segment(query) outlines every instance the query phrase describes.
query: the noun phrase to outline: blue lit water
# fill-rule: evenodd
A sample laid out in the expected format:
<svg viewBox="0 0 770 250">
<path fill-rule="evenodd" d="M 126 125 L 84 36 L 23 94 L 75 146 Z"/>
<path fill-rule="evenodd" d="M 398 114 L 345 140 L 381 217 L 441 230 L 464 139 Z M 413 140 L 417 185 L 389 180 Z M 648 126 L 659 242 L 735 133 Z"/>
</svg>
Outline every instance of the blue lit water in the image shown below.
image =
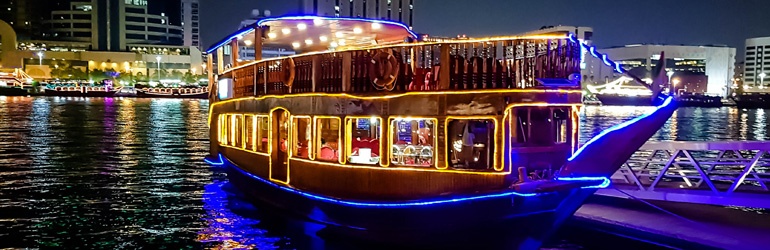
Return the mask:
<svg viewBox="0 0 770 250">
<path fill-rule="evenodd" d="M 115 249 L 191 249 L 206 248 L 229 249 L 340 249 L 363 248 L 343 240 L 326 240 L 315 235 L 318 225 L 285 218 L 243 201 L 240 193 L 229 184 L 223 171 L 202 163 L 208 148 L 206 120 L 208 101 L 104 98 L 0 97 L 0 248 Z M 658 140 L 712 140 L 721 139 L 768 140 L 767 116 L 764 110 L 743 111 L 734 108 L 706 109 L 689 108 L 680 110 L 654 138 Z M 608 107 L 586 106 L 582 120 L 581 139 L 585 141 L 603 129 L 643 113 L 650 108 Z M 560 249 L 581 249 L 581 243 L 572 244 L 558 238 L 546 247 Z"/>
</svg>

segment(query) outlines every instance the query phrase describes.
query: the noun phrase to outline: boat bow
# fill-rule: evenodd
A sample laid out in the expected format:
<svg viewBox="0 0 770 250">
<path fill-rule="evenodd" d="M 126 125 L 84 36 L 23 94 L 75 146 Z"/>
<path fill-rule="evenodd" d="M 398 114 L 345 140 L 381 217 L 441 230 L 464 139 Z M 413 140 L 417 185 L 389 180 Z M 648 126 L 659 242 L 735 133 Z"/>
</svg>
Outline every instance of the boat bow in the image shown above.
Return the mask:
<svg viewBox="0 0 770 250">
<path fill-rule="evenodd" d="M 573 155 L 561 169 L 559 173 L 560 178 L 594 176 L 592 177 L 608 176 L 618 170 L 622 165 L 627 160 L 659 130 L 671 116 L 678 106 L 672 97 L 668 97 L 664 103 L 656 108 L 653 112 L 649 113 L 607 129 L 590 140 L 579 149 Z"/>
</svg>

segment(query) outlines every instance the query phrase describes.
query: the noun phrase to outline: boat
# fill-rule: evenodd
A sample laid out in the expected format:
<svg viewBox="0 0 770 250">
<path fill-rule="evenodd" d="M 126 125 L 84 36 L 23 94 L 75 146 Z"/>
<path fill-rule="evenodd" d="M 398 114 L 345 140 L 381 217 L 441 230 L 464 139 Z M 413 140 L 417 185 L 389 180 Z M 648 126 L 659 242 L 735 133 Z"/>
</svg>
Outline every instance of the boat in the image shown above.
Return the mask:
<svg viewBox="0 0 770 250">
<path fill-rule="evenodd" d="M 613 94 L 603 94 L 596 94 L 596 98 L 600 101 L 602 105 L 619 106 L 650 106 L 659 105 L 659 103 L 654 103 L 652 100 L 651 95 L 635 95 Z M 674 97 L 677 101 L 679 107 L 722 107 L 723 105 L 722 98 L 718 96 L 713 96 L 689 93 L 683 93 L 675 96 Z"/>
<path fill-rule="evenodd" d="M 28 95 L 28 90 L 24 88 L 25 84 L 33 80 L 25 72 L 20 69 L 0 69 L 0 96 L 24 96 Z"/>
<path fill-rule="evenodd" d="M 317 222 L 349 235 L 372 240 L 418 242 L 434 237 L 460 239 L 498 222 L 524 229 L 515 235 L 520 248 L 537 248 L 599 188 L 608 186 L 610 176 L 667 121 L 677 107 L 670 97 L 652 112 L 606 130 L 580 147 L 578 137 L 582 93 L 579 80 L 580 48 L 591 48 L 571 34 L 500 37 L 423 43 L 405 24 L 381 20 L 306 16 L 266 18 L 223 39 L 206 52 L 211 88 L 208 122 L 210 129 L 210 151 L 205 162 L 226 169 L 229 181 L 255 202 Z M 299 53 L 286 57 L 272 58 L 243 61 L 237 57 L 238 47 L 253 45 L 256 51 L 271 44 L 291 44 Z M 603 55 L 595 53 L 620 73 L 626 71 Z"/>
<path fill-rule="evenodd" d="M 137 94 L 137 97 L 160 98 L 187 98 L 204 99 L 208 99 L 209 93 L 208 88 L 143 88 L 136 90 Z"/>
<path fill-rule="evenodd" d="M 50 86 L 45 88 L 44 92 L 46 96 L 57 96 L 90 97 L 112 97 L 122 89 L 120 88 L 101 87 L 91 86 Z"/>
<path fill-rule="evenodd" d="M 770 109 L 770 93 L 755 93 L 748 92 L 737 95 L 732 98 L 734 100 L 737 107 L 743 109 Z"/>
</svg>

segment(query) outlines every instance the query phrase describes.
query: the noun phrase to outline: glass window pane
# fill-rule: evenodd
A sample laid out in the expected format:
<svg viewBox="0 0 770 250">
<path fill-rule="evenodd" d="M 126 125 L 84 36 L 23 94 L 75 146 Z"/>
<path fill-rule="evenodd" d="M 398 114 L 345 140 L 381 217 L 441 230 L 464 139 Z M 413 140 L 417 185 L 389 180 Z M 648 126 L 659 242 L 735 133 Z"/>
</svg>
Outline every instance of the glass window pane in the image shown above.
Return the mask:
<svg viewBox="0 0 770 250">
<path fill-rule="evenodd" d="M 450 145 L 447 145 L 449 156 L 449 166 L 453 168 L 482 170 L 493 169 L 494 155 L 494 139 L 495 125 L 493 120 L 479 119 L 466 120 L 450 120 L 448 124 L 448 141 Z"/>
<path fill-rule="evenodd" d="M 316 160 L 334 162 L 338 162 L 339 156 L 340 121 L 338 118 L 317 118 L 317 124 L 316 122 L 317 129 L 316 138 L 317 136 L 316 145 Z"/>
<path fill-rule="evenodd" d="M 293 157 L 307 159 L 309 158 L 309 153 L 310 143 L 312 140 L 312 131 L 310 122 L 310 118 L 293 118 L 293 129 L 292 133 L 293 147 Z"/>
<path fill-rule="evenodd" d="M 254 150 L 256 134 L 255 133 L 255 124 L 256 126 L 255 120 L 255 116 L 251 115 L 246 115 L 244 119 L 244 123 L 245 139 L 246 139 L 245 144 L 245 149 L 250 151 Z"/>
<path fill-rule="evenodd" d="M 380 161 L 381 129 L 381 118 L 354 118 L 349 120 L 350 121 L 348 130 L 351 134 L 350 143 L 348 154 L 348 162 L 356 164 L 376 164 Z"/>
<path fill-rule="evenodd" d="M 232 146 L 239 147 L 239 148 L 243 147 L 243 115 L 234 115 L 234 119 L 233 121 L 235 126 L 234 127 L 234 140 Z"/>
<path fill-rule="evenodd" d="M 390 160 L 392 165 L 405 166 L 418 166 L 429 167 L 434 165 L 435 137 L 436 124 L 434 119 L 418 119 L 397 119 L 392 121 L 390 130 L 391 132 L 392 143 Z"/>
<path fill-rule="evenodd" d="M 258 116 L 257 119 L 256 143 L 256 152 L 267 153 L 268 151 L 268 142 L 269 124 L 269 120 L 267 116 Z"/>
</svg>

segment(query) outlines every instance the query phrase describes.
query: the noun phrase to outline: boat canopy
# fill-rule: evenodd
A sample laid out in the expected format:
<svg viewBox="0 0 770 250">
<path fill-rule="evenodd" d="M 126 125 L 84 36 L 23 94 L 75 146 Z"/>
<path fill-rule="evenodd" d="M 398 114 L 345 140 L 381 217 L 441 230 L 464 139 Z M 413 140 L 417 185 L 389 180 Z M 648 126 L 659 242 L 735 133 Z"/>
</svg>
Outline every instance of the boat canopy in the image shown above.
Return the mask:
<svg viewBox="0 0 770 250">
<path fill-rule="evenodd" d="M 208 54 L 218 48 L 232 42 L 235 38 L 240 45 L 251 46 L 261 31 L 262 46 L 289 47 L 298 53 L 369 47 L 375 45 L 384 45 L 401 43 L 409 39 L 417 39 L 417 35 L 410 30 L 406 25 L 392 21 L 356 18 L 322 17 L 316 16 L 291 16 L 262 19 L 254 25 L 240 30 L 234 33 L 207 50 Z M 256 27 L 260 27 L 259 31 Z"/>
</svg>

